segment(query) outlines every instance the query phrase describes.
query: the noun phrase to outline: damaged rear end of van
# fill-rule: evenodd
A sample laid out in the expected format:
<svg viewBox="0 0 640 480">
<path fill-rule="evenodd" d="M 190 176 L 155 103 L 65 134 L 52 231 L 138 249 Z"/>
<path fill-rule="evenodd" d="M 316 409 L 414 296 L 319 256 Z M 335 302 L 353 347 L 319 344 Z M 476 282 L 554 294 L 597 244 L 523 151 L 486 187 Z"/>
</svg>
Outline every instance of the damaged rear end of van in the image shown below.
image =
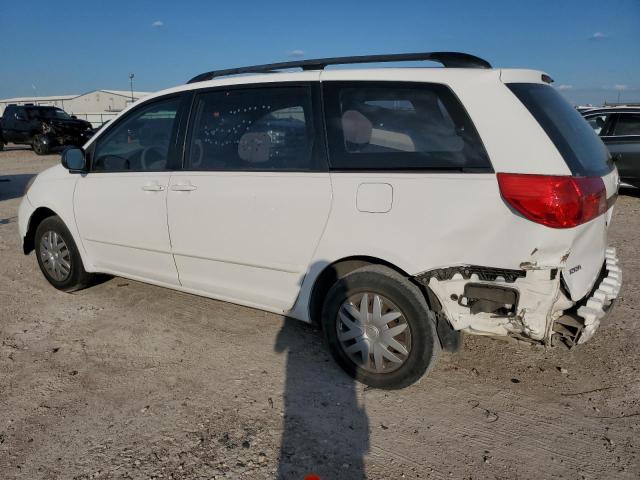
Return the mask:
<svg viewBox="0 0 640 480">
<path fill-rule="evenodd" d="M 564 344 L 570 347 L 583 343 L 592 337 L 618 297 L 622 283 L 622 273 L 615 248 L 608 245 L 607 234 L 620 184 L 618 173 L 605 146 L 577 111 L 550 84 L 551 80 L 545 73 L 529 70 L 501 70 L 499 87 L 483 89 L 487 94 L 485 99 L 464 98 L 464 102 L 485 144 L 495 171 L 493 183 L 484 196 L 481 190 L 475 193 L 475 202 L 488 205 L 493 192 L 499 197 L 496 208 L 490 207 L 490 220 L 478 218 L 476 228 L 483 232 L 476 239 L 484 248 L 476 257 L 481 261 L 474 263 L 464 262 L 418 273 L 414 279 L 437 296 L 441 315 L 445 317 L 454 329 L 472 334 L 509 336 L 522 340 L 549 345 Z M 492 102 L 493 127 L 483 131 L 483 125 L 488 125 L 486 102 Z"/>
</svg>

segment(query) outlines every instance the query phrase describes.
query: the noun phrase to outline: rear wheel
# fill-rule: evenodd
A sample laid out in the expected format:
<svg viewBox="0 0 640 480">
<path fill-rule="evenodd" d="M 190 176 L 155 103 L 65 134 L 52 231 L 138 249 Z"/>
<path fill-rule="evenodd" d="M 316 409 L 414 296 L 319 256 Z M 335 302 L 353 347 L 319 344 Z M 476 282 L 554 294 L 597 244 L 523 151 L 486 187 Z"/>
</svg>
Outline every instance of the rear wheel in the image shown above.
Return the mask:
<svg viewBox="0 0 640 480">
<path fill-rule="evenodd" d="M 41 155 L 47 155 L 50 151 L 51 148 L 50 141 L 44 134 L 38 134 L 33 137 L 32 143 L 32 147 L 36 154 Z"/>
<path fill-rule="evenodd" d="M 388 389 L 402 388 L 413 383 L 422 377 L 435 362 L 440 350 L 440 345 L 436 330 L 435 315 L 428 307 L 423 294 L 418 288 L 401 275 L 387 267 L 374 265 L 355 270 L 337 281 L 328 293 L 324 305 L 322 319 L 323 331 L 333 357 L 350 376 L 370 386 Z"/>
<path fill-rule="evenodd" d="M 56 216 L 45 218 L 36 229 L 34 242 L 39 266 L 46 279 L 57 289 L 70 292 L 85 287 L 91 279 L 91 275 L 85 271 L 78 249 L 69 231 L 60 218 Z"/>
</svg>

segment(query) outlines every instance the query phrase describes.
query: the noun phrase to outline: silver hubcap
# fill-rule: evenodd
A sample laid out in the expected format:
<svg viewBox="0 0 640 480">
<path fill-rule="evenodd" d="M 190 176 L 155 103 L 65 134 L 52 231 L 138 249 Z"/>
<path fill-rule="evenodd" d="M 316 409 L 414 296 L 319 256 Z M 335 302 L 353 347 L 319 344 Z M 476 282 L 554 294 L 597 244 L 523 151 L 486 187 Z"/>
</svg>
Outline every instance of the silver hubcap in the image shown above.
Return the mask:
<svg viewBox="0 0 640 480">
<path fill-rule="evenodd" d="M 350 297 L 341 305 L 336 322 L 337 333 L 342 349 L 355 363 L 365 370 L 376 373 L 387 373 L 398 369 L 407 360 L 411 347 L 411 332 L 408 324 L 402 312 L 388 299 L 380 295 L 371 293 L 362 293 Z"/>
<path fill-rule="evenodd" d="M 63 281 L 69 276 L 71 269 L 70 253 L 68 248 L 62 237 L 53 231 L 47 231 L 41 238 L 39 251 L 43 266 L 48 274 L 54 279 L 58 281 Z"/>
</svg>

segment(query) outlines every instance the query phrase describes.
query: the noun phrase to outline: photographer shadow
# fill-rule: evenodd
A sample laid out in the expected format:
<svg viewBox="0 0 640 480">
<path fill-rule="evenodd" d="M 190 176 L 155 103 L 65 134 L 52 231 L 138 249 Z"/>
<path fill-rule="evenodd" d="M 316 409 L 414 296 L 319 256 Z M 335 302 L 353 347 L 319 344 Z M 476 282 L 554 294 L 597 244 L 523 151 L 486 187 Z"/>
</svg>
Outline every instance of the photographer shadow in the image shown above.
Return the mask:
<svg viewBox="0 0 640 480">
<path fill-rule="evenodd" d="M 286 380 L 284 396 L 284 421 L 279 463 L 279 479 L 319 478 L 324 479 L 365 479 L 364 455 L 369 451 L 369 423 L 365 409 L 358 399 L 359 384 L 342 372 L 331 358 L 317 329 L 287 316 L 277 337 L 274 348 L 276 352 L 286 353 Z"/>
</svg>

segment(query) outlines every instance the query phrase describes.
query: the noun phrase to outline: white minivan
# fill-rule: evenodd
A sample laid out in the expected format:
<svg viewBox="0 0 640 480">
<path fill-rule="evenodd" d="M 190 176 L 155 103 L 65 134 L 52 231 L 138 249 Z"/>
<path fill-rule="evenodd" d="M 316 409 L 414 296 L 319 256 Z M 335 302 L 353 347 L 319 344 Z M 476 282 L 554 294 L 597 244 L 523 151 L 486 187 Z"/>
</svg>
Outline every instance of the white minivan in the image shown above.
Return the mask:
<svg viewBox="0 0 640 480">
<path fill-rule="evenodd" d="M 530 70 L 494 69 L 483 59 L 462 53 L 440 52 L 308 60 L 209 72 L 184 85 L 154 94 L 130 106 L 81 148 L 64 151 L 61 164 L 39 174 L 29 186 L 20 206 L 19 225 L 25 254 L 34 250 L 43 274 L 54 287 L 68 292 L 89 285 L 92 273 L 107 273 L 273 312 L 321 325 L 332 355 L 348 374 L 373 387 L 399 388 L 415 382 L 433 365 L 441 349 L 454 350 L 460 346 L 461 333 L 512 337 L 534 343 L 575 345 L 589 340 L 620 291 L 621 273 L 615 251 L 607 245 L 607 232 L 620 180 L 604 145 L 582 117 L 555 91 L 547 74 Z M 445 68 L 326 69 L 327 65 L 425 60 L 440 62 Z"/>
</svg>

